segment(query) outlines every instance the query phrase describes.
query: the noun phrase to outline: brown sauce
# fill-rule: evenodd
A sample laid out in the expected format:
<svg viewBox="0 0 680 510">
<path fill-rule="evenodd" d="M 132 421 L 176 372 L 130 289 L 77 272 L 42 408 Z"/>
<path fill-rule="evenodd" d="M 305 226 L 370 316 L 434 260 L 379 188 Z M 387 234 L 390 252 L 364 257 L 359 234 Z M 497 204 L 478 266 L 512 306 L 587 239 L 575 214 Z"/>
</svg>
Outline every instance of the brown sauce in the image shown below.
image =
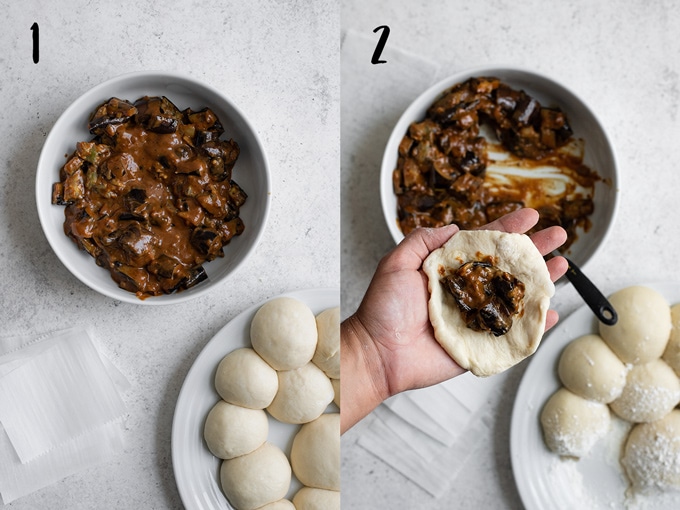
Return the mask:
<svg viewBox="0 0 680 510">
<path fill-rule="evenodd" d="M 397 199 L 397 215 L 400 228 L 404 234 L 418 227 L 438 227 L 453 223 L 464 229 L 476 228 L 522 207 L 532 207 L 540 212 L 540 220 L 534 230 L 560 224 L 567 231 L 568 240 L 561 249 L 565 252 L 576 239 L 578 230 L 588 231 L 590 227 L 595 183 L 600 180 L 599 175 L 583 163 L 584 146 L 582 141 L 574 138 L 566 116 L 558 109 L 545 107 L 522 91 L 515 90 L 495 78 L 472 78 L 449 89 L 429 108 L 425 120 L 411 124 L 399 147 L 397 167 L 393 173 L 393 186 Z"/>
<path fill-rule="evenodd" d="M 489 332 L 496 336 L 501 336 L 507 333 L 512 326 L 515 318 L 522 316 L 525 287 L 524 283 L 511 274 L 495 267 L 493 257 L 483 257 L 479 260 L 469 261 L 463 264 L 456 270 L 442 277 L 440 281 L 447 292 L 453 297 L 467 327 L 475 331 L 482 331 Z"/>
<path fill-rule="evenodd" d="M 198 111 L 180 110 L 166 98 L 145 96 L 134 103 L 114 98 L 101 105 L 92 113 L 88 127 L 94 138 L 90 141 L 77 143 L 76 149 L 60 170 L 60 181 L 53 185 L 52 203 L 65 205 L 64 232 L 82 249 L 88 252 L 99 265 L 107 269 L 120 287 L 136 294 L 140 299 L 185 290 L 207 278 L 202 264 L 223 255 L 223 246 L 245 229 L 238 212 L 248 196 L 230 176 L 240 153 L 236 141 L 219 139 L 224 130 L 217 116 L 208 108 Z"/>
</svg>

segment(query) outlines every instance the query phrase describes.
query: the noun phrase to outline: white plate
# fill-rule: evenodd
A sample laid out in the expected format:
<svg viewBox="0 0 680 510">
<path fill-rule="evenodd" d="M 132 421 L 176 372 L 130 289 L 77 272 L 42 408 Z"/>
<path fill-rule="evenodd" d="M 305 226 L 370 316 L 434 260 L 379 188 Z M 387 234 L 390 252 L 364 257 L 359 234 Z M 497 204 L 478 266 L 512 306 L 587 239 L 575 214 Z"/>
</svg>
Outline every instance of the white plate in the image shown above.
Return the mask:
<svg viewBox="0 0 680 510">
<path fill-rule="evenodd" d="M 255 313 L 265 303 L 260 303 L 242 312 L 223 327 L 206 345 L 196 359 L 188 373 L 179 394 L 173 419 L 171 444 L 174 474 L 183 504 L 188 510 L 199 509 L 232 509 L 219 485 L 219 474 L 220 460 L 212 455 L 203 441 L 203 428 L 205 419 L 209 411 L 220 398 L 215 389 L 213 383 L 217 366 L 223 357 L 236 348 L 251 346 L 249 336 L 250 323 Z M 340 306 L 339 290 L 323 288 L 298 291 L 283 294 L 305 302 L 316 315 L 327 308 Z M 293 438 L 300 426 L 281 423 L 269 416 L 269 441 L 278 446 L 289 456 Z M 294 479 L 287 497 L 291 498 L 301 485 Z"/>
<path fill-rule="evenodd" d="M 83 94 L 64 111 L 51 130 L 42 148 L 36 175 L 36 199 L 38 214 L 43 230 L 52 249 L 71 273 L 91 288 L 114 299 L 134 304 L 151 305 L 175 304 L 200 296 L 226 281 L 253 253 L 264 231 L 270 208 L 271 190 L 269 167 L 264 148 L 255 129 L 246 117 L 224 92 L 189 76 L 172 72 L 143 71 L 121 75 L 96 86 Z M 51 204 L 52 184 L 58 180 L 60 167 L 66 162 L 65 155 L 73 152 L 78 141 L 90 140 L 92 136 L 87 129 L 88 116 L 95 108 L 113 96 L 134 101 L 145 95 L 166 95 L 180 110 L 190 107 L 196 110 L 208 106 L 216 113 L 225 129 L 225 137 L 231 137 L 238 142 L 241 150 L 232 178 L 248 193 L 248 199 L 240 211 L 246 230 L 223 248 L 225 255 L 203 265 L 208 279 L 185 291 L 140 300 L 134 294 L 119 288 L 106 270 L 98 266 L 90 255 L 78 249 L 75 243 L 63 233 L 64 207 Z"/>
<path fill-rule="evenodd" d="M 539 419 L 541 409 L 551 394 L 560 387 L 556 366 L 563 348 L 572 340 L 580 336 L 598 331 L 597 322 L 589 308 L 584 305 L 558 325 L 549 333 L 532 359 L 523 377 L 517 393 L 512 415 L 510 444 L 512 467 L 521 498 L 527 510 L 540 510 L 548 508 L 586 508 L 590 510 L 624 508 L 627 482 L 618 462 L 617 452 L 612 451 L 613 443 L 604 439 L 599 442 L 589 456 L 577 462 L 562 460 L 545 446 Z M 660 283 L 656 284 L 641 284 L 659 291 L 672 304 L 680 303 L 680 286 L 676 283 Z M 671 502 L 672 508 L 680 508 L 680 494 L 664 495 L 663 509 Z M 648 501 L 647 508 L 662 508 Z"/>
</svg>

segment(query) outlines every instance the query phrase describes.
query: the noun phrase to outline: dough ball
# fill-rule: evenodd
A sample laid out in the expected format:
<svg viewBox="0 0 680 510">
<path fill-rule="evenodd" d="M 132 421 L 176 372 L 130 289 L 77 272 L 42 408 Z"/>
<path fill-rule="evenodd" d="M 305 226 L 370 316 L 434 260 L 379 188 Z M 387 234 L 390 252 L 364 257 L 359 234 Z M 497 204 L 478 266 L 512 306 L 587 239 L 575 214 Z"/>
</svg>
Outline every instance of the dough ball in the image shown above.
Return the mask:
<svg viewBox="0 0 680 510">
<path fill-rule="evenodd" d="M 310 487 L 340 491 L 340 417 L 339 413 L 322 414 L 318 419 L 303 425 L 295 436 L 292 445 L 290 458 L 293 472 L 303 485 Z"/>
<path fill-rule="evenodd" d="M 264 409 L 271 403 L 278 389 L 278 377 L 276 371 L 257 354 L 252 348 L 241 348 L 233 351 L 224 357 L 218 365 L 215 380 L 215 387 L 220 396 L 227 402 L 237 405 L 254 409 Z"/>
<path fill-rule="evenodd" d="M 209 450 L 217 457 L 223 459 L 229 459 L 252 452 L 259 447 L 266 441 L 269 429 L 267 414 L 262 410 L 256 410 L 230 404 L 224 401 L 219 401 L 211 410 L 208 415 L 204 427 L 204 437 Z"/>
<path fill-rule="evenodd" d="M 610 404 L 612 410 L 620 417 L 631 422 L 649 422 L 659 419 L 669 413 L 680 401 L 680 381 L 671 367 L 660 358 L 641 365 L 634 365 L 628 373 L 625 386 L 620 396 Z"/>
<path fill-rule="evenodd" d="M 476 230 L 457 232 L 440 248 L 432 252 L 423 263 L 423 270 L 427 274 L 430 297 L 428 305 L 429 317 L 434 329 L 435 338 L 458 364 L 478 376 L 489 376 L 503 371 L 513 366 L 535 352 L 542 338 L 545 328 L 546 317 L 554 288 L 543 257 L 528 236 L 488 230 Z M 497 336 L 491 331 L 473 329 L 468 326 L 457 301 L 441 282 L 442 278 L 452 274 L 467 262 L 490 262 L 493 267 L 518 279 L 524 286 L 524 293 L 520 306 L 521 313 L 515 314 L 510 327 L 506 332 Z M 487 295 L 496 295 L 497 291 L 492 291 Z M 488 317 L 487 312 L 477 317 Z M 501 314 L 493 313 L 490 317 L 496 317 Z M 502 307 L 493 307 L 495 312 Z M 488 308 L 480 305 L 483 310 Z"/>
<path fill-rule="evenodd" d="M 311 421 L 319 417 L 334 398 L 334 391 L 331 381 L 317 366 L 310 362 L 298 369 L 278 372 L 279 384 L 279 389 L 274 399 L 267 409 L 274 418 L 285 423 L 299 424 Z"/>
<path fill-rule="evenodd" d="M 680 377 L 680 304 L 675 304 L 671 309 L 671 320 L 672 326 L 669 341 L 662 357 L 674 370 Z"/>
<path fill-rule="evenodd" d="M 331 381 L 334 391 L 334 395 L 333 402 L 339 407 L 340 407 L 341 395 L 341 384 L 339 379 L 331 379 Z"/>
<path fill-rule="evenodd" d="M 631 431 L 627 440 L 621 462 L 633 486 L 637 491 L 644 492 L 648 489 L 653 488 L 664 490 L 671 489 L 680 489 L 680 410 L 676 409 L 658 421 L 636 425 Z"/>
<path fill-rule="evenodd" d="M 264 444 L 254 451 L 245 455 L 228 460 L 223 460 L 220 472 L 220 479 L 223 491 L 230 502 L 237 510 L 251 510 L 258 509 L 264 505 L 278 501 L 284 498 L 290 487 L 292 473 L 290 465 L 286 456 L 280 448 L 266 441 Z"/>
<path fill-rule="evenodd" d="M 661 357 L 667 345 L 671 329 L 671 319 L 670 306 L 664 297 L 655 290 L 641 286 L 632 286 L 620 290 L 612 294 L 609 298 L 611 304 L 617 312 L 618 320 L 615 325 L 611 326 L 599 323 L 599 334 L 619 358 L 625 363 L 644 363 Z"/>
<path fill-rule="evenodd" d="M 341 506 L 341 501 L 340 492 L 322 489 L 306 487 L 302 487 L 295 495 L 293 500 L 296 510 L 340 510 Z"/>
<path fill-rule="evenodd" d="M 570 342 L 563 351 L 559 359 L 558 368 L 559 377 L 565 387 L 577 395 L 590 400 L 605 403 L 610 403 L 620 395 L 626 382 L 627 368 L 600 337 L 596 335 L 585 335 Z"/>
<path fill-rule="evenodd" d="M 611 416 L 607 405 L 580 397 L 565 388 L 560 388 L 547 401 L 541 413 L 540 420 L 543 430 L 545 443 L 552 451 L 562 456 L 579 457 L 585 456 L 599 439 L 606 434 L 610 426 Z"/>
<path fill-rule="evenodd" d="M 296 510 L 294 505 L 290 500 L 282 499 L 263 506 L 256 510 Z"/>
<path fill-rule="evenodd" d="M 311 360 L 316 348 L 317 338 L 317 332 L 315 316 L 309 307 L 300 301 L 289 297 L 281 297 L 268 301 L 257 311 L 251 323 L 250 335 L 253 348 L 267 363 L 277 370 L 290 370 L 301 367 Z"/>
<path fill-rule="evenodd" d="M 318 367 L 324 371 L 329 378 L 340 379 L 340 307 L 335 307 L 325 310 L 316 316 L 316 320 L 318 335 L 317 345 L 312 360 Z"/>
</svg>

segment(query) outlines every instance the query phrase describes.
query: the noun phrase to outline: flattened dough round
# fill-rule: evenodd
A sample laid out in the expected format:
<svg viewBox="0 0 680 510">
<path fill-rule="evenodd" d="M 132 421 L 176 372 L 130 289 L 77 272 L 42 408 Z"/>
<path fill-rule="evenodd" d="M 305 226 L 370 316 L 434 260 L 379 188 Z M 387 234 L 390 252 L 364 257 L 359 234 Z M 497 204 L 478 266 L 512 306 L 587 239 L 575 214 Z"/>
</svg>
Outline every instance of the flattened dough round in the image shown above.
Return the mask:
<svg viewBox="0 0 680 510">
<path fill-rule="evenodd" d="M 423 268 L 428 277 L 430 294 L 429 315 L 437 340 L 454 360 L 462 367 L 469 370 L 478 376 L 488 376 L 504 371 L 534 353 L 540 342 L 545 329 L 546 316 L 554 289 L 545 261 L 528 236 L 494 231 L 459 231 L 439 249 L 432 252 L 424 262 Z M 485 256 L 493 256 L 497 268 L 515 276 L 525 284 L 524 311 L 521 317 L 515 319 L 511 328 L 506 334 L 496 337 L 491 332 L 475 331 L 467 327 L 455 301 L 440 283 L 441 277 L 448 271 L 455 270 L 468 261 L 479 260 Z"/>
<path fill-rule="evenodd" d="M 671 489 L 680 490 L 680 409 L 675 409 L 663 418 L 654 422 L 636 425 L 631 431 L 627 440 L 621 462 L 634 488 L 641 492 L 651 488 L 664 490 Z"/>
<path fill-rule="evenodd" d="M 672 367 L 678 376 L 680 376 L 680 304 L 677 304 L 671 307 L 671 320 L 672 326 L 669 340 L 663 355 L 663 359 Z"/>
<path fill-rule="evenodd" d="M 290 370 L 301 367 L 311 360 L 315 352 L 317 341 L 317 332 L 315 316 L 309 307 L 304 303 L 296 299 L 288 297 L 281 297 L 270 300 L 258 309 L 251 323 L 250 334 L 253 349 L 270 365 L 277 370 Z"/>
<path fill-rule="evenodd" d="M 341 506 L 341 499 L 340 492 L 322 489 L 306 487 L 303 487 L 294 495 L 293 500 L 296 510 L 340 510 Z"/>
<path fill-rule="evenodd" d="M 269 429 L 266 413 L 262 410 L 256 410 L 230 404 L 224 401 L 219 401 L 208 414 L 204 427 L 204 438 L 209 449 L 216 457 L 223 459 L 229 459 L 252 452 L 266 441 Z"/>
<path fill-rule="evenodd" d="M 284 423 L 299 424 L 306 423 L 319 417 L 334 398 L 334 391 L 330 379 L 314 363 L 310 362 L 299 369 L 278 372 L 279 382 L 279 390 L 267 410 L 273 417 Z"/>
<path fill-rule="evenodd" d="M 316 316 L 316 321 L 318 333 L 318 339 L 316 349 L 312 360 L 318 367 L 324 371 L 329 378 L 336 379 L 340 379 L 340 307 L 334 307 L 325 310 Z"/>
<path fill-rule="evenodd" d="M 626 383 L 620 396 L 610 404 L 611 409 L 620 417 L 630 422 L 649 422 L 657 420 L 669 413 L 680 401 L 680 380 L 670 366 L 661 359 L 657 359 L 641 365 L 633 365 L 627 375 Z"/>
<path fill-rule="evenodd" d="M 627 368 L 599 336 L 590 334 L 582 336 L 570 342 L 563 351 L 560 357 L 558 365 L 558 375 L 565 387 L 581 397 L 603 403 L 609 403 L 619 397 L 626 382 Z"/>
<path fill-rule="evenodd" d="M 340 413 L 327 413 L 312 421 L 303 425 L 295 436 L 292 445 L 290 457 L 293 473 L 305 486 L 340 491 Z"/>
<path fill-rule="evenodd" d="M 554 452 L 562 456 L 579 457 L 585 456 L 599 439 L 603 437 L 608 431 L 611 421 L 610 411 L 607 405 L 585 399 L 576 395 L 567 389 L 562 387 L 555 392 L 547 401 L 541 413 L 540 418 L 546 445 Z"/>
<path fill-rule="evenodd" d="M 281 449 L 268 442 L 266 442 L 256 450 L 248 454 L 228 460 L 223 460 L 220 471 L 220 479 L 223 491 L 232 505 L 238 510 L 254 510 L 284 498 L 290 487 L 292 472 L 288 459 Z"/>
<path fill-rule="evenodd" d="M 614 293 L 609 297 L 609 301 L 618 314 L 618 322 L 611 327 L 599 322 L 599 333 L 603 339 L 624 363 L 645 363 L 662 356 L 668 342 L 671 329 L 671 320 L 670 305 L 662 295 L 653 289 L 642 286 L 630 286 L 622 289 Z"/>
<path fill-rule="evenodd" d="M 278 389 L 278 377 L 276 371 L 257 354 L 252 348 L 239 348 L 226 355 L 220 362 L 217 369 L 215 379 L 215 387 L 220 396 L 227 402 L 237 405 L 254 409 L 264 409 L 271 403 Z"/>
</svg>

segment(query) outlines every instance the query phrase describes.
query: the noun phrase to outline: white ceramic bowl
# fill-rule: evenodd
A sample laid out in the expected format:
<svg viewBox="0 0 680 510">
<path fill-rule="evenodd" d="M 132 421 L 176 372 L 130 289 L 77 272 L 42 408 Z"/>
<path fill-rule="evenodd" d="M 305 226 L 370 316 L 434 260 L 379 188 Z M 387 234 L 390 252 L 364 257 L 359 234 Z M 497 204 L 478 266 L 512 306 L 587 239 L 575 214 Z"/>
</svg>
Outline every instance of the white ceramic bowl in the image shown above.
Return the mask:
<svg viewBox="0 0 680 510">
<path fill-rule="evenodd" d="M 402 115 L 393 130 L 386 146 L 381 166 L 380 191 L 383 212 L 389 230 L 396 244 L 404 237 L 397 223 L 397 203 L 392 184 L 392 174 L 397 164 L 398 146 L 411 123 L 423 119 L 429 106 L 446 90 L 456 84 L 477 76 L 496 77 L 516 89 L 521 89 L 546 106 L 558 106 L 566 113 L 575 137 L 585 139 L 585 152 L 584 163 L 597 172 L 605 180 L 596 184 L 594 199 L 595 209 L 591 217 L 592 226 L 587 233 L 579 232 L 578 237 L 567 254 L 577 265 L 582 266 L 590 260 L 605 240 L 616 215 L 619 198 L 616 159 L 613 147 L 602 125 L 592 110 L 570 90 L 549 78 L 528 70 L 504 67 L 485 67 L 468 70 L 451 76 L 432 86 L 415 99 Z"/>
<path fill-rule="evenodd" d="M 263 233 L 270 209 L 271 186 L 267 157 L 257 133 L 246 117 L 223 92 L 191 77 L 175 73 L 150 71 L 121 75 L 93 88 L 78 98 L 58 119 L 45 141 L 38 163 L 36 181 L 36 196 L 39 218 L 48 241 L 62 263 L 80 280 L 93 289 L 114 299 L 137 304 L 154 305 L 178 303 L 200 296 L 221 284 L 243 264 L 256 247 Z M 182 292 L 139 300 L 134 294 L 119 288 L 106 270 L 98 266 L 90 255 L 78 249 L 74 242 L 63 233 L 64 207 L 51 204 L 52 185 L 59 180 L 59 169 L 66 161 L 64 156 L 73 152 L 78 141 L 90 140 L 92 136 L 87 129 L 88 116 L 98 105 L 113 97 L 134 101 L 145 95 L 166 95 L 180 110 L 189 107 L 195 110 L 208 106 L 216 113 L 225 129 L 224 137 L 233 138 L 240 145 L 240 155 L 233 172 L 233 178 L 249 195 L 240 213 L 245 225 L 244 233 L 235 237 L 224 248 L 224 256 L 203 265 L 208 278 L 195 286 Z"/>
</svg>

